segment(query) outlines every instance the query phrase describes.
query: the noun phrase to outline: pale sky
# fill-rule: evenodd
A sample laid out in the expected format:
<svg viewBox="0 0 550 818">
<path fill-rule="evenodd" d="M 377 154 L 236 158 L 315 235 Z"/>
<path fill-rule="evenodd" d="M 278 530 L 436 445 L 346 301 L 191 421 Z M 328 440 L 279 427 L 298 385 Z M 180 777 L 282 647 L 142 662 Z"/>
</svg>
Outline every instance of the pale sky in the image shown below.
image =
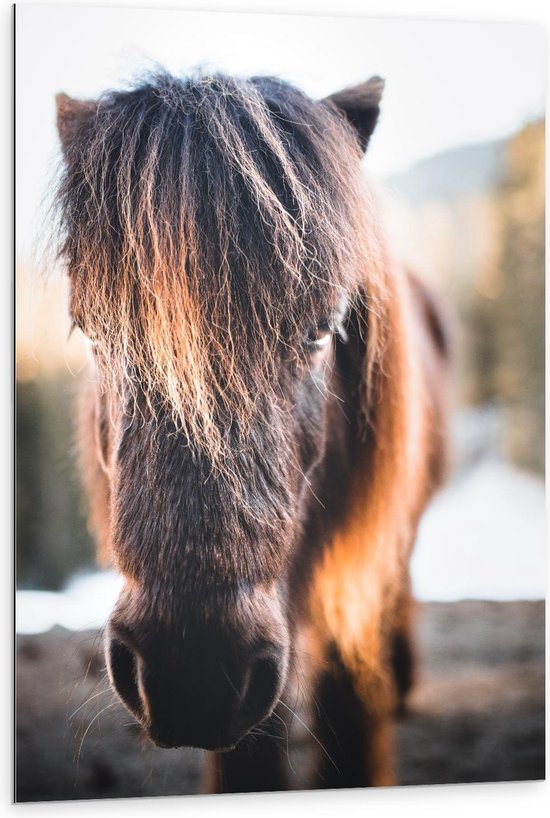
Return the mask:
<svg viewBox="0 0 550 818">
<path fill-rule="evenodd" d="M 199 66 L 245 75 L 267 73 L 285 77 L 316 98 L 378 74 L 387 79 L 381 118 L 366 161 L 371 172 L 381 176 L 401 170 L 423 157 L 460 144 L 493 139 L 510 134 L 528 120 L 543 114 L 546 93 L 545 34 L 542 27 L 529 24 L 403 20 L 263 14 L 207 13 L 168 10 L 18 4 L 16 31 L 17 223 L 17 249 L 24 259 L 35 236 L 41 202 L 58 149 L 55 128 L 54 95 L 61 90 L 77 97 L 95 96 L 107 88 L 120 87 L 142 69 L 157 62 L 174 72 L 184 74 Z"/>
</svg>

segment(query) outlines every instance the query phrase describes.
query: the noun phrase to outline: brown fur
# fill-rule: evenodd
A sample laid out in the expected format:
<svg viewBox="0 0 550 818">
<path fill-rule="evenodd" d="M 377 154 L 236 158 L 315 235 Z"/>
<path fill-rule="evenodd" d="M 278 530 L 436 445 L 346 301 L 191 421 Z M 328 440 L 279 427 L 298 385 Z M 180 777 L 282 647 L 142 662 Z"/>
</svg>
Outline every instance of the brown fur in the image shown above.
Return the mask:
<svg viewBox="0 0 550 818">
<path fill-rule="evenodd" d="M 267 733 L 279 734 L 289 719 L 283 693 L 290 660 L 301 633 L 309 635 L 310 679 L 322 702 L 315 728 L 341 764 L 319 762 L 320 786 L 384 785 L 393 781 L 391 739 L 393 714 L 412 680 L 411 615 L 408 562 L 420 516 L 444 472 L 445 378 L 449 350 L 437 303 L 417 278 L 401 270 L 391 257 L 373 198 L 360 173 L 359 160 L 376 124 L 383 84 L 379 77 L 315 103 L 280 81 L 263 78 L 246 81 L 217 76 L 185 81 L 162 75 L 136 89 L 81 103 L 58 97 L 58 122 L 67 167 L 59 191 L 61 252 L 69 268 L 72 318 L 94 342 L 94 379 L 83 401 L 81 444 L 83 472 L 91 509 L 90 521 L 103 559 L 110 556 L 127 581 L 110 622 L 107 655 L 111 680 L 122 699 L 154 740 L 169 747 L 186 742 L 213 749 L 240 741 L 233 753 L 213 756 L 211 788 L 229 790 L 282 788 L 285 777 L 280 747 L 265 740 L 250 746 L 244 726 L 264 721 Z"/>
<path fill-rule="evenodd" d="M 397 705 L 388 652 L 388 634 L 408 630 L 409 598 L 402 590 L 408 587 L 408 559 L 413 546 L 420 514 L 442 475 L 442 419 L 434 402 L 428 371 L 442 364 L 414 300 L 416 283 L 394 267 L 387 284 L 393 308 L 389 316 L 391 322 L 386 336 L 384 364 L 375 370 L 377 401 L 371 418 L 372 428 L 357 459 L 364 464 L 355 471 L 346 519 L 334 533 L 314 574 L 310 593 L 313 621 L 317 627 L 317 637 L 321 643 L 334 643 L 352 677 L 359 697 L 367 704 L 372 720 L 368 751 L 376 755 L 369 765 L 374 783 L 381 785 L 393 783 L 390 746 L 390 718 Z"/>
</svg>

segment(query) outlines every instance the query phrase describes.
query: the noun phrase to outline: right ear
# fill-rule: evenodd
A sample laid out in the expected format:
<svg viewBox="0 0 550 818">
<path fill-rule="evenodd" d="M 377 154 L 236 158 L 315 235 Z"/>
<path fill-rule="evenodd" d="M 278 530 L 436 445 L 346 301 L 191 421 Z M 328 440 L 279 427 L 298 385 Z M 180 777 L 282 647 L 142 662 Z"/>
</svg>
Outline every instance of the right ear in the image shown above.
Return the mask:
<svg viewBox="0 0 550 818">
<path fill-rule="evenodd" d="M 355 129 L 361 148 L 365 152 L 377 122 L 380 110 L 380 103 L 385 84 L 383 79 L 377 76 L 373 76 L 368 80 L 355 87 L 348 88 L 330 95 L 324 101 L 333 104 Z"/>
<path fill-rule="evenodd" d="M 83 126 L 90 122 L 97 112 L 98 105 L 96 101 L 92 100 L 76 100 L 63 93 L 56 94 L 57 118 L 57 126 L 63 152 L 66 158 L 72 144 Z"/>
</svg>

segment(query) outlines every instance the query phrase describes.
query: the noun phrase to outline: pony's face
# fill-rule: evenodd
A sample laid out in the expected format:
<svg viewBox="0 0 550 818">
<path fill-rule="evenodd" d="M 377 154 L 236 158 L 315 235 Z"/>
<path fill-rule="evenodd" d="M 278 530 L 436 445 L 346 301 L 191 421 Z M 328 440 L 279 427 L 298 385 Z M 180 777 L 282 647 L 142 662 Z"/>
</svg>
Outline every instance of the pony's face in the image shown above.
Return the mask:
<svg viewBox="0 0 550 818">
<path fill-rule="evenodd" d="M 219 471 L 208 455 L 195 451 L 162 410 L 153 416 L 144 404 L 137 411 L 132 397 L 114 424 L 110 466 L 111 520 L 111 547 L 116 566 L 127 582 L 109 624 L 108 664 L 113 685 L 156 742 L 163 745 L 193 745 L 210 749 L 230 746 L 270 712 L 282 691 L 288 669 L 292 602 L 287 597 L 287 576 L 311 502 L 315 503 L 315 466 L 323 459 L 329 416 L 337 408 L 332 375 L 335 340 L 324 327 L 304 339 L 300 362 L 291 362 L 282 354 L 278 365 L 277 386 L 269 396 L 258 394 L 258 410 L 244 434 L 227 428 L 228 442 L 235 454 L 227 474 Z"/>
<path fill-rule="evenodd" d="M 114 563 L 126 581 L 108 627 L 107 658 L 110 678 L 118 694 L 159 746 L 191 745 L 211 749 L 229 748 L 272 711 L 281 694 L 287 675 L 293 612 L 287 582 L 315 496 L 314 487 L 330 434 L 345 421 L 338 395 L 342 388 L 335 362 L 335 345 L 344 342 L 350 305 L 357 299 L 362 264 L 360 158 L 376 119 L 381 88 L 379 80 L 317 104 L 285 84 L 262 79 L 244 83 L 218 77 L 186 84 L 165 76 L 133 92 L 112 95 L 96 104 L 59 99 L 59 126 L 67 165 L 60 194 L 74 320 L 92 340 L 99 384 L 95 410 L 95 438 L 109 498 L 108 525 L 103 534 Z"/>
</svg>

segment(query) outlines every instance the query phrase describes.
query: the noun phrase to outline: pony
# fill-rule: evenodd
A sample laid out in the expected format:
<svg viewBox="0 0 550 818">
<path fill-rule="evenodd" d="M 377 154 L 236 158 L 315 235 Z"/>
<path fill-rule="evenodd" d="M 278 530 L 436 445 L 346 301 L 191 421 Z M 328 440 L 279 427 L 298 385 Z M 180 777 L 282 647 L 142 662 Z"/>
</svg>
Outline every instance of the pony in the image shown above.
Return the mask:
<svg viewBox="0 0 550 818">
<path fill-rule="evenodd" d="M 57 121 L 64 163 L 56 194 L 58 249 L 70 282 L 70 317 L 91 343 L 91 368 L 79 404 L 79 444 L 81 468 L 100 560 L 115 565 L 125 582 L 106 629 L 106 662 L 111 685 L 150 739 L 160 747 L 192 746 L 209 750 L 208 792 L 279 790 L 288 787 L 285 733 L 291 721 L 288 690 L 295 672 L 313 708 L 311 731 L 318 750 L 311 787 L 379 786 L 394 783 L 393 723 L 413 680 L 412 605 L 408 565 L 419 517 L 444 474 L 445 381 L 448 358 L 445 324 L 432 293 L 392 257 L 375 198 L 360 165 L 378 119 L 384 83 L 378 76 L 317 101 L 276 77 L 239 78 L 217 74 L 180 78 L 161 71 L 92 101 L 57 95 Z"/>
</svg>

